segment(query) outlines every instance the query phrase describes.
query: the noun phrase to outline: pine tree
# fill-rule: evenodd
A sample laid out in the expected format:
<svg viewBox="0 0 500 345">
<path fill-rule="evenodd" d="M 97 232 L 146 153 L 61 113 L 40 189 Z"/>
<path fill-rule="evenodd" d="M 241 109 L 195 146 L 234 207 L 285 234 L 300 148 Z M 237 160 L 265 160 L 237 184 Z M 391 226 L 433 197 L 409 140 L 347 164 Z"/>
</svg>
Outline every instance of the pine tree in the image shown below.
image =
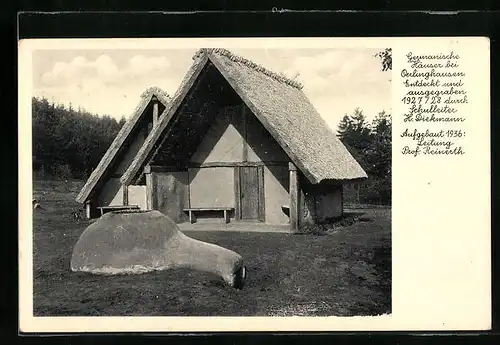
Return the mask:
<svg viewBox="0 0 500 345">
<path fill-rule="evenodd" d="M 371 174 L 381 178 L 390 177 L 391 171 L 392 149 L 392 125 L 391 116 L 382 111 L 372 122 L 372 142 L 365 154 L 366 160 L 370 165 Z"/>
<path fill-rule="evenodd" d="M 357 149 L 363 151 L 370 145 L 371 141 L 371 130 L 370 125 L 366 122 L 366 118 L 362 111 L 358 108 L 356 108 L 352 116 L 353 130 L 352 134 L 353 146 Z"/>
<path fill-rule="evenodd" d="M 352 129 L 352 121 L 349 115 L 345 114 L 338 126 L 337 135 L 338 136 L 340 140 L 344 140 L 344 139 Z"/>
<path fill-rule="evenodd" d="M 352 115 L 345 115 L 339 124 L 337 133 L 338 133 L 339 138 L 347 148 L 353 157 L 364 167 L 365 161 L 363 152 L 370 143 L 371 139 L 370 134 L 370 128 L 362 111 L 358 108 L 356 108 Z"/>
<path fill-rule="evenodd" d="M 339 124 L 337 133 L 339 137 L 355 159 L 359 162 L 368 175 L 368 179 L 362 183 L 359 189 L 359 198 L 361 202 L 368 203 L 374 203 L 391 204 L 391 166 L 392 142 L 391 138 L 392 132 L 392 124 L 390 114 L 382 112 L 369 124 L 361 109 L 357 108 L 352 115 L 345 115 Z"/>
<path fill-rule="evenodd" d="M 123 126 L 124 124 L 125 126 L 126 121 L 125 116 L 121 115 L 123 116 L 121 117 L 119 122 L 118 123 L 119 127 L 122 128 Z"/>
</svg>

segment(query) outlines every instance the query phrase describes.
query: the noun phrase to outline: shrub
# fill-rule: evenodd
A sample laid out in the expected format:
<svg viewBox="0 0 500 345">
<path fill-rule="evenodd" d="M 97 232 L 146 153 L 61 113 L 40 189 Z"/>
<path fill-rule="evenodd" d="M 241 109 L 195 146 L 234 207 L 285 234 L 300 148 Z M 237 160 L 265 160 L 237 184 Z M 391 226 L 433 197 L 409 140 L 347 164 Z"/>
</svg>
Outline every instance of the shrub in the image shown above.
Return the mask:
<svg viewBox="0 0 500 345">
<path fill-rule="evenodd" d="M 68 164 L 56 164 L 54 167 L 54 175 L 57 179 L 64 180 L 71 179 L 72 175 L 72 173 L 71 166 Z"/>
<path fill-rule="evenodd" d="M 307 223 L 301 225 L 295 234 L 300 234 L 320 236 L 331 234 L 332 232 L 337 230 L 351 225 L 359 221 L 360 214 L 345 214 L 340 217 L 328 219 L 323 222 L 319 224 L 315 224 Z"/>
</svg>

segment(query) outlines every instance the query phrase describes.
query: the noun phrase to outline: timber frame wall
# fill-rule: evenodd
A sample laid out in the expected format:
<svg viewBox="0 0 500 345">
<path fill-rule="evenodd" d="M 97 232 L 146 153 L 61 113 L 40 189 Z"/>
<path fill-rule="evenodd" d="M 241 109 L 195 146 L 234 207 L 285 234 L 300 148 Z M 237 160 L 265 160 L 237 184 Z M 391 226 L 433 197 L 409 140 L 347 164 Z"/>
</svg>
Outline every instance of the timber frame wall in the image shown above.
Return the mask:
<svg viewBox="0 0 500 345">
<path fill-rule="evenodd" d="M 191 163 L 186 167 L 182 168 L 178 167 L 160 166 L 154 166 L 148 165 L 144 168 L 144 172 L 146 179 L 146 202 L 148 210 L 152 210 L 157 209 L 156 199 L 157 188 L 156 173 L 185 171 L 189 168 L 218 167 L 234 167 L 235 179 L 234 190 L 235 188 L 235 220 L 240 220 L 239 213 L 239 191 L 240 187 L 239 180 L 239 167 L 259 167 L 259 185 L 264 186 L 264 181 L 263 166 L 288 166 L 290 182 L 289 188 L 290 204 L 289 203 L 290 211 L 290 229 L 294 231 L 298 230 L 301 220 L 301 206 L 300 197 L 299 172 L 296 166 L 290 162 L 212 162 L 210 163 Z M 264 202 L 259 203 L 259 222 L 265 222 Z M 259 188 L 260 200 L 264 200 L 264 188 Z M 189 194 L 189 183 L 187 186 Z"/>
<path fill-rule="evenodd" d="M 155 210 L 157 209 L 156 200 L 157 188 L 155 171 L 153 171 L 150 165 L 146 166 L 144 170 L 146 182 L 146 206 L 147 210 Z"/>
</svg>

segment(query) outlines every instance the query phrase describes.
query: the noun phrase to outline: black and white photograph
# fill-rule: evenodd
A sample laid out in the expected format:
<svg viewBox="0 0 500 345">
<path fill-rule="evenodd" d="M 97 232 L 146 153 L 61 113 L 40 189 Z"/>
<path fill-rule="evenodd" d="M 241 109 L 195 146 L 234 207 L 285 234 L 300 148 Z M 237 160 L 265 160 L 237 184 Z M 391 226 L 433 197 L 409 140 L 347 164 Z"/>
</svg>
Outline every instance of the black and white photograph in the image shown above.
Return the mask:
<svg viewBox="0 0 500 345">
<path fill-rule="evenodd" d="M 55 48 L 32 51 L 31 125 L 32 135 L 32 248 L 33 316 L 262 316 L 376 316 L 392 314 L 392 246 L 391 233 L 392 175 L 392 50 L 388 40 L 375 47 L 281 47 L 195 46 L 178 47 L 160 42 L 153 48 L 133 47 Z"/>
</svg>

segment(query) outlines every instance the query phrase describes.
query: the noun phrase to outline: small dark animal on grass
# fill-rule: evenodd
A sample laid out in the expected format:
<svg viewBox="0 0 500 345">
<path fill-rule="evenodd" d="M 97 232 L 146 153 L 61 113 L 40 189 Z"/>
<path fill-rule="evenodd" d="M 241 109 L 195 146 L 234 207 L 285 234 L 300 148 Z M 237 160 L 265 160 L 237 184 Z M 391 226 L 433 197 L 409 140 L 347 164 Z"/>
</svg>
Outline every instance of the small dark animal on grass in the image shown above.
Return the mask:
<svg viewBox="0 0 500 345">
<path fill-rule="evenodd" d="M 41 203 L 40 205 L 37 199 L 33 199 L 32 201 L 32 205 L 34 210 L 36 209 L 40 209 L 42 208 Z"/>
<path fill-rule="evenodd" d="M 72 218 L 75 220 L 82 220 L 83 218 L 82 211 L 80 210 L 76 210 L 72 212 Z"/>
</svg>

